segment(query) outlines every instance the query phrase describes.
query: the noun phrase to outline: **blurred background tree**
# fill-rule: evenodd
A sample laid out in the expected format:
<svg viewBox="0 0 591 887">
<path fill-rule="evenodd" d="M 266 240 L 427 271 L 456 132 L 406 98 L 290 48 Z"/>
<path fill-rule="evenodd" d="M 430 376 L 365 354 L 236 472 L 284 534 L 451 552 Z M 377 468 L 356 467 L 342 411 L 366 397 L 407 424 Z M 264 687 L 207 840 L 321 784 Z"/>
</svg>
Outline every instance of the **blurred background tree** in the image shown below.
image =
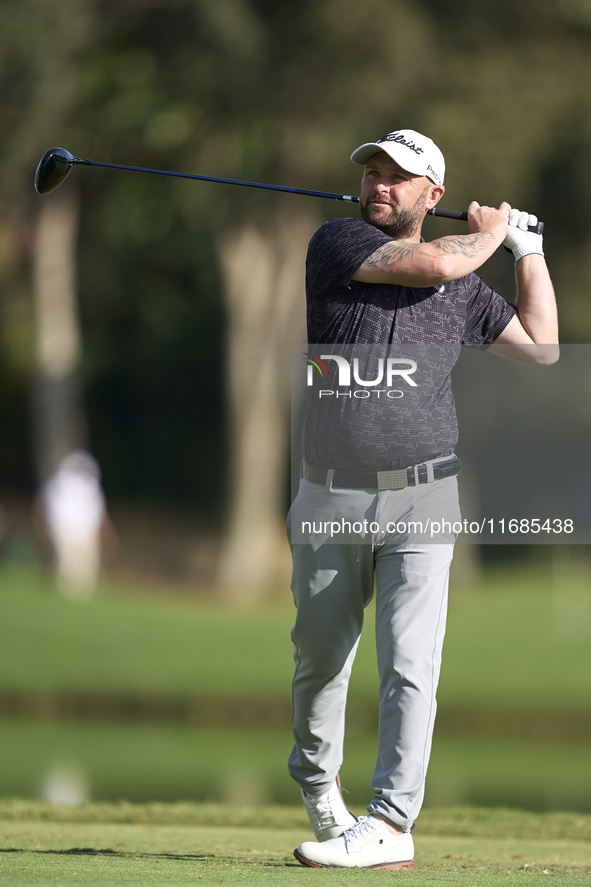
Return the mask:
<svg viewBox="0 0 591 887">
<path fill-rule="evenodd" d="M 283 0 L 67 0 L 51 8 L 41 0 L 5 0 L 0 9 L 0 182 L 1 388 L 0 497 L 29 496 L 62 446 L 33 431 L 55 388 L 44 379 L 41 279 L 42 226 L 69 232 L 69 244 L 62 242 L 62 273 L 72 288 L 62 326 L 69 329 L 69 361 L 62 361 L 58 402 L 69 404 L 63 440 L 88 443 L 102 465 L 108 498 L 145 513 L 150 502 L 162 512 L 190 515 L 196 530 L 227 541 L 223 557 L 212 569 L 226 590 L 256 593 L 281 569 L 281 525 L 287 501 L 285 378 L 280 360 L 290 342 L 304 341 L 304 244 L 321 220 L 350 212 L 337 204 L 237 188 L 97 170 L 76 170 L 58 194 L 39 199 L 32 190 L 32 174 L 42 153 L 53 144 L 93 159 L 352 193 L 358 188 L 359 171 L 347 159 L 354 146 L 399 126 L 426 131 L 441 147 L 449 163 L 445 206 L 463 209 L 472 198 L 498 205 L 502 199 L 538 212 L 547 224 L 546 253 L 558 289 L 564 342 L 587 342 L 591 334 L 587 297 L 591 277 L 588 162 L 591 155 L 591 7 L 586 0 L 487 0 L 483 2 L 422 0 Z M 482 276 L 510 296 L 513 270 L 502 254 L 487 266 Z M 428 220 L 427 237 L 459 229 L 437 220 Z M 254 510 L 252 479 L 266 472 Z M 68 225 L 57 222 L 57 211 L 67 214 Z M 28 421 L 31 403 L 38 421 Z"/>
</svg>

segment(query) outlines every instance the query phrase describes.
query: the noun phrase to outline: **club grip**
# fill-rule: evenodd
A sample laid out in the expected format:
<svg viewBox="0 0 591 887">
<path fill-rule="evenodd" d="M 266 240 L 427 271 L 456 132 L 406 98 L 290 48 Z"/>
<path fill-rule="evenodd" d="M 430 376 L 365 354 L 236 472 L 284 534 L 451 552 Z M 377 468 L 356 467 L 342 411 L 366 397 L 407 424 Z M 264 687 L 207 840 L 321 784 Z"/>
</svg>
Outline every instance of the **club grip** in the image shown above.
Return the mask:
<svg viewBox="0 0 591 887">
<path fill-rule="evenodd" d="M 463 211 L 449 210 L 435 207 L 428 210 L 427 209 L 427 213 L 436 216 L 460 220 L 463 221 L 467 221 L 468 217 L 467 212 Z"/>
<path fill-rule="evenodd" d="M 464 221 L 467 221 L 468 216 L 466 212 L 444 209 L 435 207 L 428 210 L 427 213 L 436 216 Z M 538 234 L 543 234 L 544 228 L 544 223 L 540 221 L 534 226 L 528 226 L 528 231 Z"/>
</svg>

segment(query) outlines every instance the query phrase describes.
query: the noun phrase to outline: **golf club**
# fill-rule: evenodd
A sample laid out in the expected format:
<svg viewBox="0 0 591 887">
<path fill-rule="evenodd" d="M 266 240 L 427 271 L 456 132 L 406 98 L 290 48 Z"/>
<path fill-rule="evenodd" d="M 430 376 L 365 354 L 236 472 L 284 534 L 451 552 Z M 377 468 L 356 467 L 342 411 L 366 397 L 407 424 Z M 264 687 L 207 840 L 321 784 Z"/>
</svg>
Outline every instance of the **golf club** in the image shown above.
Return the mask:
<svg viewBox="0 0 591 887">
<path fill-rule="evenodd" d="M 37 193 L 43 195 L 50 193 L 62 184 L 74 165 L 106 167 L 115 169 L 227 184 L 238 185 L 248 187 L 358 203 L 359 197 L 341 194 L 244 181 L 139 167 L 101 162 L 75 157 L 65 149 L 55 147 L 48 150 L 43 156 L 37 167 L 34 182 Z M 450 210 L 435 207 L 427 211 L 431 215 L 464 221 L 467 221 L 467 212 Z M 537 226 L 530 226 L 529 230 L 539 234 L 543 233 L 544 223 L 539 221 Z"/>
</svg>

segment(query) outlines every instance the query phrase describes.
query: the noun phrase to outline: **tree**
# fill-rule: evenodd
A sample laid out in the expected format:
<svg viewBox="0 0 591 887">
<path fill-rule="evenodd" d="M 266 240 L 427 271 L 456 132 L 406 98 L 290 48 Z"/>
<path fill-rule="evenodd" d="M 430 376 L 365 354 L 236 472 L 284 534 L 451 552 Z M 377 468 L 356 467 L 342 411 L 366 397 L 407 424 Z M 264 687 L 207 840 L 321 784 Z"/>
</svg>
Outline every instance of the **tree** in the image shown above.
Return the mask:
<svg viewBox="0 0 591 887">
<path fill-rule="evenodd" d="M 78 95 L 80 64 L 92 31 L 94 4 L 89 0 L 67 0 L 54 10 L 33 0 L 16 3 L 9 0 L 0 11 L 0 23 L 4 36 L 2 44 L 4 79 L 9 71 L 12 77 L 11 89 L 3 91 L 14 122 L 2 151 L 2 167 L 11 173 L 2 177 L 1 187 L 10 207 L 28 229 L 32 269 L 34 344 L 30 358 L 35 368 L 32 402 L 33 412 L 33 450 L 37 479 L 44 480 L 69 450 L 85 443 L 85 428 L 78 376 L 81 349 L 76 287 L 76 261 L 79 205 L 75 189 L 70 189 L 49 201 L 33 205 L 32 190 L 23 188 L 25 179 L 28 183 L 39 139 L 59 130 L 71 114 Z M 14 222 L 5 215 L 1 225 L 6 226 Z M 31 20 L 38 27 L 31 29 Z"/>
</svg>

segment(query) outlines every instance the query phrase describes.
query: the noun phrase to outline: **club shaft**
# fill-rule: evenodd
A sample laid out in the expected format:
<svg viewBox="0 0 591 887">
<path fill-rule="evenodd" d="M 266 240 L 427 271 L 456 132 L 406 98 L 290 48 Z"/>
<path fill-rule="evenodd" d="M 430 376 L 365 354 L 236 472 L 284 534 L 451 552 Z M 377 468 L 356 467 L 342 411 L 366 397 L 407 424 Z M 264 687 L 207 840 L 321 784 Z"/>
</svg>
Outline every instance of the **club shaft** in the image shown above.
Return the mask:
<svg viewBox="0 0 591 887">
<path fill-rule="evenodd" d="M 237 180 L 169 171 L 93 161 L 75 157 L 74 163 L 147 173 L 189 179 L 242 186 L 267 190 L 291 193 L 357 203 L 359 202 L 359 198 L 354 196 L 311 190 Z"/>
<path fill-rule="evenodd" d="M 233 185 L 289 193 L 356 203 L 360 202 L 359 197 L 336 193 L 297 188 L 238 180 L 155 169 L 101 162 L 80 158 L 73 158 L 72 163 L 81 165 L 102 167 L 167 176 L 202 181 Z M 431 215 L 464 221 L 468 218 L 467 212 L 463 211 L 449 210 L 435 207 L 427 211 Z M 530 226 L 530 230 L 541 234 L 544 226 L 540 221 L 537 226 Z"/>
</svg>

